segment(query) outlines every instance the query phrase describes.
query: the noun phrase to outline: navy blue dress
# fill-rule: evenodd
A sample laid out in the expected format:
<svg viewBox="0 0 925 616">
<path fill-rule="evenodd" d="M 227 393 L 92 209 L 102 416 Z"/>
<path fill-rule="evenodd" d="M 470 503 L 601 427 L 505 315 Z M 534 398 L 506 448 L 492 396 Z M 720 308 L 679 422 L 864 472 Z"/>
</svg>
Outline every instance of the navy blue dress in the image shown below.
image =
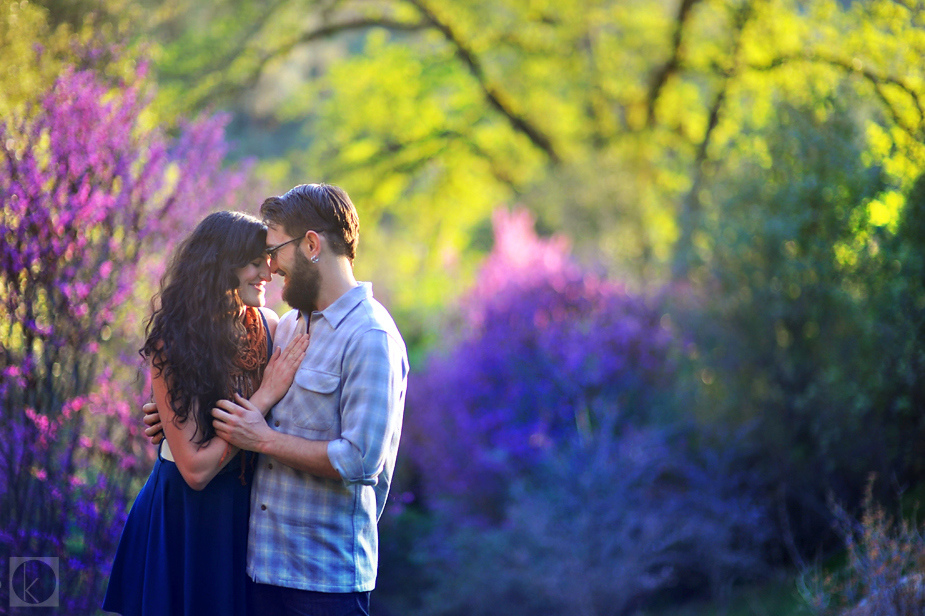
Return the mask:
<svg viewBox="0 0 925 616">
<path fill-rule="evenodd" d="M 114 561 L 103 609 L 129 616 L 205 616 L 212 615 L 247 616 L 248 584 L 245 573 L 249 513 L 253 466 L 249 463 L 245 466 L 243 486 L 239 459 L 232 460 L 202 491 L 195 491 L 187 485 L 174 462 L 163 459 L 159 454 L 149 478 L 137 497 L 127 520 Z"/>
<path fill-rule="evenodd" d="M 187 485 L 175 463 L 162 458 L 159 449 L 158 458 L 148 479 L 133 504 L 120 540 L 103 605 L 104 610 L 130 616 L 248 616 L 249 582 L 246 575 L 246 560 L 250 495 L 256 454 L 242 451 L 222 469 L 202 491 L 195 491 Z M 268 353 L 272 345 L 267 331 Z"/>
</svg>

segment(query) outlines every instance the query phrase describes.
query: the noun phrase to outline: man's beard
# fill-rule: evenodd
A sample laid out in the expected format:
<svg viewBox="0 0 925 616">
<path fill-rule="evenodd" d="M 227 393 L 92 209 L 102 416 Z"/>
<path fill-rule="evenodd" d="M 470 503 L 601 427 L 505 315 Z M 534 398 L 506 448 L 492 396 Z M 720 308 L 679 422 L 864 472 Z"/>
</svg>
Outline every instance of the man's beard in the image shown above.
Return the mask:
<svg viewBox="0 0 925 616">
<path fill-rule="evenodd" d="M 303 312 L 310 313 L 317 310 L 321 279 L 318 268 L 312 265 L 309 261 L 300 251 L 296 249 L 294 266 L 286 275 L 282 294 L 282 298 L 292 307 Z"/>
</svg>

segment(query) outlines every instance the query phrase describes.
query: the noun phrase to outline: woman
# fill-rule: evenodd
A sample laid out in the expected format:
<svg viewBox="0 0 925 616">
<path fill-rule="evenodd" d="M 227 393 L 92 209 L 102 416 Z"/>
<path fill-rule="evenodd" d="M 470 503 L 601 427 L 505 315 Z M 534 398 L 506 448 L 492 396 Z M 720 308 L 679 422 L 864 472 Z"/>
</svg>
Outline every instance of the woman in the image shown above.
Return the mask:
<svg viewBox="0 0 925 616">
<path fill-rule="evenodd" d="M 146 340 L 140 352 L 150 362 L 155 400 L 165 434 L 155 466 L 131 509 L 115 558 L 103 609 L 127 615 L 200 616 L 244 616 L 247 612 L 246 543 L 254 454 L 237 450 L 215 434 L 210 413 L 216 402 L 240 394 L 266 413 L 287 391 L 307 348 L 307 336 L 303 336 L 269 358 L 278 317 L 270 310 L 259 308 L 265 304 L 264 287 L 270 276 L 266 247 L 266 227 L 254 217 L 234 212 L 220 212 L 207 216 L 177 250 L 160 289 L 160 305 L 147 321 Z"/>
</svg>

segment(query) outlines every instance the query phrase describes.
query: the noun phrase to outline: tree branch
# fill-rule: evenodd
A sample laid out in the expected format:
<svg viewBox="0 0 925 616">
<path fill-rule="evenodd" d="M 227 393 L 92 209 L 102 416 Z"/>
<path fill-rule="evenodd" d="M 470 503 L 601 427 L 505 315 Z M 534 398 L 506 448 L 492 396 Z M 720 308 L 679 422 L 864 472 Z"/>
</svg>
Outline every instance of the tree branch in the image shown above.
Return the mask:
<svg viewBox="0 0 925 616">
<path fill-rule="evenodd" d="M 515 130 L 523 134 L 538 148 L 543 151 L 554 164 L 561 163 L 561 158 L 547 135 L 523 116 L 514 111 L 512 103 L 504 93 L 489 83 L 483 67 L 473 51 L 467 47 L 458 35 L 449 24 L 441 20 L 425 5 L 423 0 L 408 0 L 408 2 L 417 8 L 429 23 L 433 25 L 455 49 L 457 57 L 461 60 L 479 84 L 488 103 L 506 118 Z"/>
<path fill-rule="evenodd" d="M 170 79 L 181 78 L 190 81 L 195 81 L 209 74 L 225 71 L 246 49 L 255 36 L 259 33 L 277 9 L 283 5 L 289 0 L 276 0 L 261 13 L 260 17 L 251 24 L 232 49 L 213 61 L 209 66 L 199 71 L 197 75 L 191 76 L 186 76 L 179 74 L 164 73 L 163 75 Z"/>
<path fill-rule="evenodd" d="M 868 68 L 858 61 L 850 61 L 817 51 L 800 54 L 792 54 L 781 56 L 764 65 L 749 65 L 750 70 L 763 71 L 774 70 L 792 62 L 822 63 L 841 70 L 847 73 L 858 75 L 871 83 L 878 97 L 887 108 L 895 124 L 915 140 L 921 140 L 925 134 L 925 106 L 918 92 L 899 78 L 884 74 L 879 74 Z M 884 84 L 896 87 L 908 95 L 914 104 L 919 118 L 919 128 L 917 129 L 903 120 L 893 105 L 887 98 L 883 90 Z"/>
<path fill-rule="evenodd" d="M 730 83 L 740 69 L 740 56 L 743 34 L 747 25 L 753 14 L 753 3 L 748 3 L 735 13 L 735 27 L 732 47 L 730 69 L 722 72 L 723 78 L 710 109 L 707 126 L 703 137 L 698 146 L 693 166 L 693 181 L 690 189 L 682 201 L 679 219 L 681 230 L 680 236 L 676 244 L 673 267 L 673 278 L 678 279 L 686 276 L 691 266 L 691 255 L 693 248 L 693 236 L 700 224 L 701 212 L 700 192 L 707 175 L 708 151 L 714 131 L 719 122 L 722 109 L 725 104 Z"/>
<path fill-rule="evenodd" d="M 373 17 L 371 18 L 358 18 L 342 22 L 326 24 L 305 33 L 263 54 L 242 81 L 235 83 L 223 82 L 208 91 L 207 96 L 212 97 L 222 97 L 244 89 L 252 87 L 256 84 L 269 62 L 290 52 L 297 46 L 334 36 L 341 33 L 379 27 L 394 31 L 412 32 L 432 28 L 428 22 L 406 22 L 384 17 Z"/>
<path fill-rule="evenodd" d="M 504 168 L 496 157 L 470 139 L 463 133 L 454 129 L 444 129 L 416 140 L 404 142 L 391 142 L 385 145 L 373 156 L 365 160 L 338 167 L 332 171 L 332 175 L 339 176 L 360 171 L 388 162 L 394 170 L 406 173 L 414 171 L 444 152 L 451 142 L 459 143 L 474 155 L 487 163 L 491 174 L 498 182 L 506 186 L 515 193 L 519 194 L 522 190 L 510 171 Z M 436 147 L 420 154 L 414 154 L 402 162 L 401 155 L 415 148 L 429 148 L 436 143 Z"/>
<path fill-rule="evenodd" d="M 421 13 L 423 20 L 415 22 L 397 20 L 386 16 L 362 17 L 334 23 L 325 24 L 292 39 L 262 54 L 244 78 L 236 83 L 223 82 L 203 93 L 201 97 L 221 97 L 255 85 L 269 62 L 292 51 L 295 47 L 346 32 L 378 27 L 393 31 L 411 32 L 429 29 L 437 30 L 455 50 L 457 56 L 476 80 L 490 106 L 503 115 L 515 130 L 524 135 L 554 163 L 559 163 L 561 158 L 549 137 L 538 127 L 524 116 L 514 110 L 514 104 L 500 89 L 490 83 L 483 67 L 476 55 L 463 41 L 450 25 L 442 20 L 420 0 L 407 0 Z M 223 59 L 227 66 L 247 49 L 245 43 Z"/>
<path fill-rule="evenodd" d="M 652 127 L 656 121 L 655 107 L 662 90 L 670 77 L 679 70 L 680 64 L 684 30 L 688 22 L 692 9 L 700 0 L 681 0 L 678 10 L 672 45 L 672 52 L 668 61 L 656 71 L 652 78 L 646 104 L 646 127 Z"/>
</svg>

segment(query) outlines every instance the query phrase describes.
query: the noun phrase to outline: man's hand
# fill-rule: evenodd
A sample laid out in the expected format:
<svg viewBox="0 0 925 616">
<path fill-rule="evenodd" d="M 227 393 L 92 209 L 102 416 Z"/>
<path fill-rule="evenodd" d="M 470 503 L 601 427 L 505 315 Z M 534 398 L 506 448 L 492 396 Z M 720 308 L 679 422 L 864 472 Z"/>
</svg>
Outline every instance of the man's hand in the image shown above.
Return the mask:
<svg viewBox="0 0 925 616">
<path fill-rule="evenodd" d="M 234 401 L 220 400 L 217 404 L 217 408 L 212 408 L 213 425 L 218 436 L 235 446 L 241 449 L 252 451 L 261 451 L 261 446 L 273 436 L 274 432 L 267 424 L 261 410 L 248 400 L 235 393 Z"/>
<path fill-rule="evenodd" d="M 153 401 L 145 404 L 142 408 L 145 414 L 143 421 L 147 427 L 144 431 L 145 435 L 149 437 L 152 444 L 157 446 L 164 438 L 163 428 L 160 421 L 160 417 L 158 413 L 156 404 Z"/>
</svg>

